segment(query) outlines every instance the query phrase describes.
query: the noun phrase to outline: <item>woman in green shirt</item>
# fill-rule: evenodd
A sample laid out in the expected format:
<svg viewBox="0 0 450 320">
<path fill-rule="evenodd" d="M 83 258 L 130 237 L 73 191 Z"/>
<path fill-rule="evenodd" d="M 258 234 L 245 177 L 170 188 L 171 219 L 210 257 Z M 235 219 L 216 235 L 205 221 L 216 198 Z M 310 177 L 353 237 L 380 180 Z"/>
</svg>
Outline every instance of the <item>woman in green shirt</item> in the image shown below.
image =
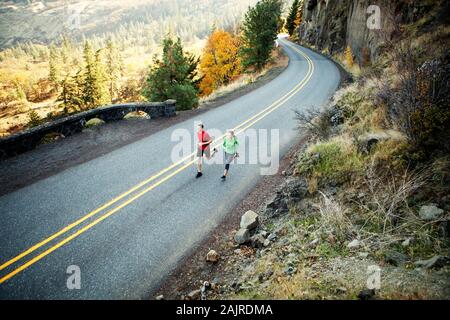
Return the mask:
<svg viewBox="0 0 450 320">
<path fill-rule="evenodd" d="M 221 177 L 222 181 L 225 181 L 229 171 L 230 165 L 237 156 L 238 158 L 237 148 L 238 150 L 239 143 L 235 135 L 233 130 L 229 130 L 227 133 L 222 146 L 224 150 L 225 156 L 225 168 L 223 176 Z"/>
</svg>

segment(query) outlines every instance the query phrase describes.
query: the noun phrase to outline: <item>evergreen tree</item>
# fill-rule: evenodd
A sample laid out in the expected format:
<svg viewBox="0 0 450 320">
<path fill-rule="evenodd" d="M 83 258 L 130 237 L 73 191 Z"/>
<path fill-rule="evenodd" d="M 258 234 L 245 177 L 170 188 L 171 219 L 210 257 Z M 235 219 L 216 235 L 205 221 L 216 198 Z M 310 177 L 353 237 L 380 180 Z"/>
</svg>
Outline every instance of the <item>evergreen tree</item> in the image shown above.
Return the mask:
<svg viewBox="0 0 450 320">
<path fill-rule="evenodd" d="M 85 67 L 84 76 L 84 80 L 82 84 L 82 100 L 87 108 L 91 108 L 95 106 L 95 84 L 96 80 L 95 63 L 95 59 L 92 47 L 90 43 L 86 40 L 83 53 L 84 61 L 84 69 Z"/>
<path fill-rule="evenodd" d="M 82 99 L 86 107 L 89 108 L 97 107 L 111 102 L 111 99 L 108 88 L 108 80 L 104 64 L 102 60 L 102 53 L 100 49 L 94 54 L 92 47 L 90 42 L 86 41 L 84 49 L 84 60 L 85 66 L 84 77 L 84 81 L 82 85 Z"/>
<path fill-rule="evenodd" d="M 98 50 L 95 55 L 95 59 L 94 70 L 95 74 L 94 91 L 94 105 L 99 106 L 111 103 L 111 97 L 108 84 L 108 77 L 105 65 L 104 66 L 102 55 L 102 50 Z"/>
<path fill-rule="evenodd" d="M 120 53 L 117 48 L 116 44 L 114 42 L 110 36 L 106 43 L 106 65 L 107 70 L 108 82 L 109 93 L 111 100 L 115 100 L 117 98 L 120 91 L 119 85 L 119 81 L 122 75 L 123 69 L 123 64 L 122 59 Z"/>
<path fill-rule="evenodd" d="M 143 96 L 150 101 L 164 101 L 168 99 L 173 99 L 177 100 L 177 106 L 182 110 L 190 109 L 198 105 L 198 86 L 197 71 L 198 60 L 194 56 L 185 54 L 179 37 L 176 42 L 170 38 L 163 39 L 163 52 L 162 59 L 155 58 L 155 63 L 150 69 L 147 79 L 142 92 Z"/>
<path fill-rule="evenodd" d="M 266 65 L 270 58 L 274 43 L 277 38 L 278 31 L 281 27 L 280 23 L 281 19 L 282 4 L 281 0 L 260 0 L 256 5 L 248 10 L 243 23 L 242 34 L 243 46 L 241 50 L 242 60 L 243 67 L 247 69 L 253 66 L 256 70 L 260 70 Z"/>
<path fill-rule="evenodd" d="M 31 110 L 28 115 L 29 117 L 29 121 L 28 126 L 31 127 L 35 127 L 41 124 L 42 123 L 42 119 L 39 115 L 35 110 Z"/>
<path fill-rule="evenodd" d="M 60 84 L 61 90 L 57 100 L 63 103 L 65 112 L 69 112 L 80 111 L 82 108 L 84 103 L 82 99 L 82 91 L 81 93 L 82 84 L 81 69 L 76 76 L 72 76 L 68 75 L 64 77 Z"/>
<path fill-rule="evenodd" d="M 286 28 L 288 32 L 291 37 L 293 35 L 294 31 L 298 25 L 297 23 L 298 21 L 298 15 L 300 7 L 303 3 L 299 0 L 294 0 L 294 1 L 290 9 L 288 16 L 286 20 Z"/>
<path fill-rule="evenodd" d="M 70 40 L 67 36 L 63 36 L 62 40 L 61 51 L 61 59 L 63 64 L 67 69 L 70 68 L 70 67 L 72 63 L 71 58 L 73 51 L 73 46 Z"/>
<path fill-rule="evenodd" d="M 58 89 L 58 83 L 60 75 L 59 57 L 58 52 L 56 47 L 53 43 L 50 47 L 49 66 L 49 79 L 51 83 L 55 86 L 56 90 Z"/>
</svg>

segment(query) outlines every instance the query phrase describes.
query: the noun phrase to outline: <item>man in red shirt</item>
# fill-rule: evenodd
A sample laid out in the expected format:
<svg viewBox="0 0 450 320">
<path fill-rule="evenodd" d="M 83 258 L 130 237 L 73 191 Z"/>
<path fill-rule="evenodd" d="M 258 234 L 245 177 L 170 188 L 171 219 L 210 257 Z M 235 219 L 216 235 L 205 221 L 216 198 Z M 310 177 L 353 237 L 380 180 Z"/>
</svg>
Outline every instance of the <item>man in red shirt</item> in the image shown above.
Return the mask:
<svg viewBox="0 0 450 320">
<path fill-rule="evenodd" d="M 212 144 L 214 137 L 210 137 L 208 133 L 204 130 L 204 126 L 203 124 L 199 124 L 198 126 L 198 130 L 197 134 L 198 138 L 198 148 L 197 153 L 198 161 L 197 165 L 198 169 L 198 174 L 197 172 L 196 178 L 200 178 L 203 174 L 202 173 L 202 160 L 205 156 L 208 160 L 214 156 L 217 151 L 214 147 L 213 152 L 211 155 L 210 149 L 210 145 Z"/>
</svg>

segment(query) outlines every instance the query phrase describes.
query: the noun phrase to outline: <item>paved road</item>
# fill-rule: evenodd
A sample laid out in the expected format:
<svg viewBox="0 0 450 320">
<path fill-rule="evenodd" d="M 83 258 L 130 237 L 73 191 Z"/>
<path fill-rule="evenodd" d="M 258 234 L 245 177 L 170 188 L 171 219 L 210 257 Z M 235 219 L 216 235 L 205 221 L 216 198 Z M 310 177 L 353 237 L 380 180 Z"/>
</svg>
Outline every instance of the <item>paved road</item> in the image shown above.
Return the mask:
<svg viewBox="0 0 450 320">
<path fill-rule="evenodd" d="M 253 187 L 261 177 L 262 158 L 257 155 L 258 163 L 232 165 L 229 181 L 221 182 L 222 165 L 216 164 L 206 165 L 202 179 L 195 180 L 195 167 L 185 162 L 174 166 L 171 159 L 172 149 L 179 143 L 170 141 L 175 129 L 187 129 L 179 132 L 194 132 L 194 120 L 202 120 L 208 127 L 221 131 L 238 126 L 245 131 L 239 135 L 241 156 L 250 154 L 250 139 L 244 139 L 243 133 L 251 137 L 254 129 L 279 129 L 279 139 L 269 139 L 265 145 L 279 147 L 281 157 L 297 139 L 293 110 L 322 105 L 330 98 L 338 86 L 340 75 L 333 63 L 307 49 L 292 45 L 282 40 L 281 44 L 290 58 L 289 66 L 279 77 L 262 87 L 221 107 L 202 114 L 201 119 L 193 119 L 174 126 L 88 162 L 69 169 L 0 198 L 0 299 L 145 299 L 161 280 L 194 245 L 199 243 Z M 67 285 L 67 268 L 72 265 L 79 266 L 81 273 L 81 290 L 68 290 Z"/>
</svg>

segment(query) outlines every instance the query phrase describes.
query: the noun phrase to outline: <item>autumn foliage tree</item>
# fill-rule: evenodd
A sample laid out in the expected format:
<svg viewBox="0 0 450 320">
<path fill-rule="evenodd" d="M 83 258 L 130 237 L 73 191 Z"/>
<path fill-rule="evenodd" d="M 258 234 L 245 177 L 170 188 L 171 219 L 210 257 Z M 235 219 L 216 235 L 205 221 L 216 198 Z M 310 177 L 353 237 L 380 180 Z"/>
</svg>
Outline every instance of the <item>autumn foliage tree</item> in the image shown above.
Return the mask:
<svg viewBox="0 0 450 320">
<path fill-rule="evenodd" d="M 344 53 L 345 55 L 346 62 L 348 67 L 352 67 L 354 63 L 353 53 L 350 46 L 347 46 Z"/>
<path fill-rule="evenodd" d="M 210 36 L 204 49 L 200 64 L 200 70 L 203 75 L 203 78 L 200 84 L 200 89 L 201 95 L 206 96 L 210 94 L 219 87 L 227 84 L 235 78 L 241 73 L 241 62 L 238 54 L 239 52 L 239 38 L 223 30 L 215 30 Z"/>
</svg>

